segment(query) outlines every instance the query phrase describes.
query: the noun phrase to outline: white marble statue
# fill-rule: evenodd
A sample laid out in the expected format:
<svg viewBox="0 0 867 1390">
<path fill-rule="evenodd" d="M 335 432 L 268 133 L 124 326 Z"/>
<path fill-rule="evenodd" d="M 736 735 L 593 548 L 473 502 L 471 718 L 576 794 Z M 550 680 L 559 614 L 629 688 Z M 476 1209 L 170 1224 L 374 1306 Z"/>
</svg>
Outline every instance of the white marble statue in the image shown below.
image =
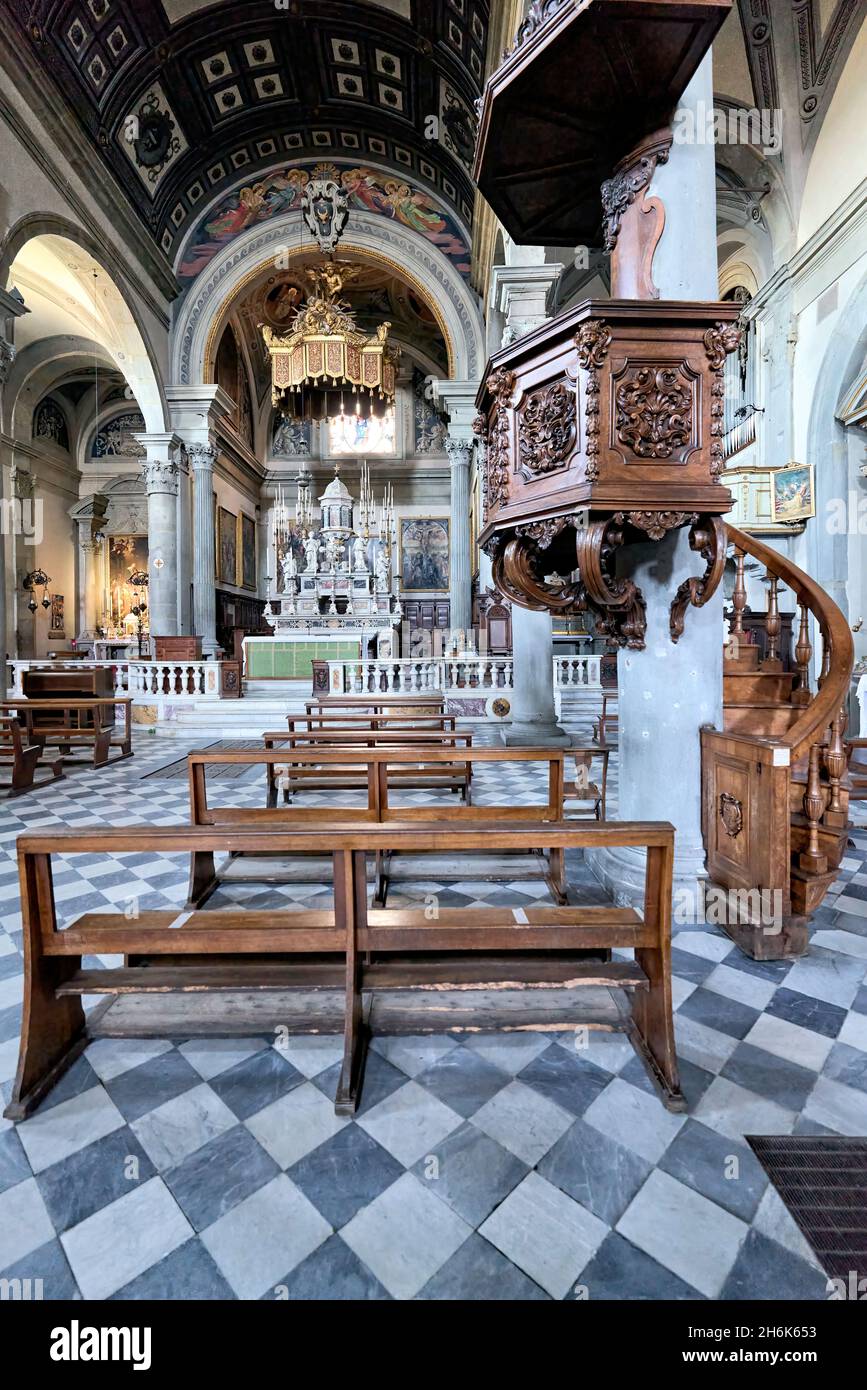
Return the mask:
<svg viewBox="0 0 867 1390">
<path fill-rule="evenodd" d="M 297 574 L 297 562 L 292 550 L 288 549 L 285 554 L 283 560 L 283 594 L 290 593 L 294 594 L 294 581 Z"/>
<path fill-rule="evenodd" d="M 382 549 L 377 553 L 375 564 L 376 586 L 376 593 L 385 594 L 390 591 L 390 560 L 386 551 Z"/>
<path fill-rule="evenodd" d="M 316 574 L 318 571 L 318 556 L 319 546 L 315 537 L 311 536 L 304 541 L 305 570 L 304 574 Z"/>
<path fill-rule="evenodd" d="M 366 554 L 366 546 L 364 540 L 358 535 L 353 544 L 352 550 L 353 558 L 353 571 L 359 574 L 363 573 L 368 574 L 368 568 Z"/>
</svg>

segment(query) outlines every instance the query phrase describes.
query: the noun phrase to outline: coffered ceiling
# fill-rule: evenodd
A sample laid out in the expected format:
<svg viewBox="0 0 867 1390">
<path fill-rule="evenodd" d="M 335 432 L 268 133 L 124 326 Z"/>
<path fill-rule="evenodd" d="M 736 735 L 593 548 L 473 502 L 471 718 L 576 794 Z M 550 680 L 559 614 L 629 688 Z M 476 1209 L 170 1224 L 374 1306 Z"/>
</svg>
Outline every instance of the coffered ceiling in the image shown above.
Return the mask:
<svg viewBox="0 0 867 1390">
<path fill-rule="evenodd" d="M 352 160 L 392 168 L 410 185 L 435 194 L 468 224 L 474 199 L 469 174 L 475 143 L 474 101 L 482 89 L 490 0 L 251 0 L 0 0 L 7 34 L 14 28 L 29 62 L 49 77 L 168 258 L 173 261 L 187 232 L 218 193 L 266 168 L 307 158 Z"/>
</svg>

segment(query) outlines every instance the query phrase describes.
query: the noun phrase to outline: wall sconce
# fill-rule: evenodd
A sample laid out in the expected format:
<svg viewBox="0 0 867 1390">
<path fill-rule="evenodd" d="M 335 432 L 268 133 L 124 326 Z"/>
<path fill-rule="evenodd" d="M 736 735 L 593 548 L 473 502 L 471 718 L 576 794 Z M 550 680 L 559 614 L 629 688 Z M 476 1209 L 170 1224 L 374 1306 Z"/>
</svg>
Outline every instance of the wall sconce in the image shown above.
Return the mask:
<svg viewBox="0 0 867 1390">
<path fill-rule="evenodd" d="M 36 569 L 25 576 L 22 582 L 22 586 L 30 595 L 27 607 L 31 613 L 35 613 L 39 607 L 34 595 L 34 589 L 40 585 L 43 590 L 43 596 L 41 601 L 43 609 L 48 609 L 52 603 L 48 593 L 48 586 L 52 579 L 41 569 Z"/>
</svg>

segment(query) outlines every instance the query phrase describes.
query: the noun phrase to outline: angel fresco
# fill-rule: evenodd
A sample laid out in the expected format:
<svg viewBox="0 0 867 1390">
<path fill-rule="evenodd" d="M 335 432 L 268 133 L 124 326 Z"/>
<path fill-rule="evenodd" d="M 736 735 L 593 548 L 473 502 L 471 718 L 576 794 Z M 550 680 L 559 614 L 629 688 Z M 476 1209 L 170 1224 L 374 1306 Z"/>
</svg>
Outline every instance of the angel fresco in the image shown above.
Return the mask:
<svg viewBox="0 0 867 1390">
<path fill-rule="evenodd" d="M 190 281 L 202 272 L 222 247 L 249 228 L 296 209 L 300 204 L 302 191 L 311 177 L 303 168 L 289 167 L 227 196 L 220 205 L 198 224 L 176 273 L 181 280 Z M 461 274 L 468 276 L 470 271 L 468 247 L 453 216 L 439 210 L 433 197 L 396 178 L 388 179 L 368 167 L 358 166 L 341 171 L 341 182 L 349 197 L 351 207 L 395 220 L 426 238 L 443 252 Z"/>
</svg>

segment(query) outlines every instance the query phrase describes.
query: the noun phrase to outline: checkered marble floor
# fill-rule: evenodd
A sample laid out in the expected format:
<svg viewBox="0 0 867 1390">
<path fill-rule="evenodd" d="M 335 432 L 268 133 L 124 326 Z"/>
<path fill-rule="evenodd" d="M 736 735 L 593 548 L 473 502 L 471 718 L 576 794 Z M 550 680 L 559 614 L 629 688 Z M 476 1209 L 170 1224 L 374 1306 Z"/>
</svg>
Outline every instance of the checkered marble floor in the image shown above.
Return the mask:
<svg viewBox="0 0 867 1390">
<path fill-rule="evenodd" d="M 628 1043 L 601 1034 L 579 1049 L 572 1037 L 513 1034 L 373 1040 L 361 1108 L 353 1120 L 335 1118 L 332 1102 L 340 1055 L 339 1039 L 314 1035 L 278 1045 L 273 1038 L 100 1040 L 91 1045 L 32 1118 L 16 1126 L 0 1120 L 0 1275 L 42 1279 L 46 1299 L 299 1299 L 823 1299 L 826 1279 L 742 1137 L 747 1133 L 864 1135 L 867 1131 L 867 828 L 854 833 L 838 888 L 816 917 L 810 955 L 795 962 L 759 964 L 746 959 L 716 928 L 684 926 L 673 945 L 677 1036 L 689 1114 L 675 1117 L 662 1109 Z M 134 759 L 99 773 L 79 769 L 63 783 L 5 804 L 0 812 L 0 1084 L 6 1101 L 17 1059 L 22 964 L 15 859 L 16 834 L 32 827 L 171 824 L 187 819 L 185 784 L 142 777 L 186 750 L 141 735 Z M 67 917 L 136 900 L 142 908 L 178 906 L 185 898 L 187 865 L 182 856 L 124 855 L 123 860 L 85 855 L 55 866 L 58 908 Z M 544 896 L 544 885 L 476 883 L 470 879 L 433 886 L 443 903 L 520 903 Z M 522 800 L 540 769 L 480 771 L 475 800 Z M 211 904 L 327 901 L 327 891 L 314 884 L 284 890 L 238 887 L 222 890 Z M 578 857 L 569 867 L 575 900 L 604 897 Z M 234 783 L 226 796 L 261 805 L 259 786 Z"/>
</svg>

